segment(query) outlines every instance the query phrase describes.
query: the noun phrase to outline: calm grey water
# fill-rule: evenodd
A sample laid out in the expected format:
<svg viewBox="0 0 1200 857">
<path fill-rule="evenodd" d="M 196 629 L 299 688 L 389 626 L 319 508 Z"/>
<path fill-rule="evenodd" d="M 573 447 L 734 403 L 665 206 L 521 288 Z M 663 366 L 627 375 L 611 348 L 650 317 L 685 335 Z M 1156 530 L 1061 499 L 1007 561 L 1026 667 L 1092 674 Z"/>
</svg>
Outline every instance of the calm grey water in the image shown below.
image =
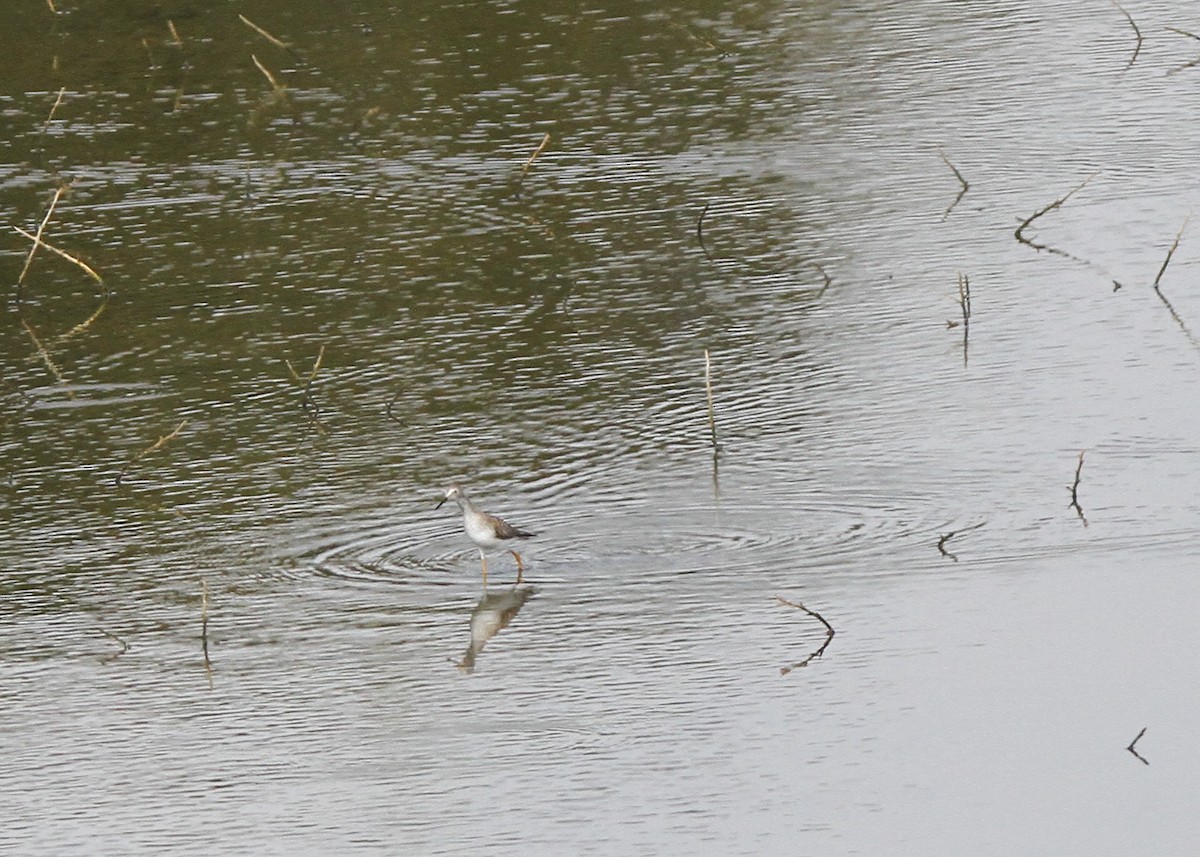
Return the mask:
<svg viewBox="0 0 1200 857">
<path fill-rule="evenodd" d="M 6 300 L 0 322 L 0 850 L 16 854 L 1192 854 L 1200 847 L 1200 692 L 1196 688 L 1200 326 L 1200 223 L 1186 226 L 1155 291 L 1152 284 L 1199 196 L 1198 45 L 1196 12 L 1157 2 L 1128 5 L 1143 41 L 1112 3 L 690 4 L 163 3 L 59 1 L 7 9 L 0 74 L 0 208 L 4 222 L 35 233 L 58 184 L 71 181 L 42 236 L 100 271 L 105 287 L 45 249 L 16 287 L 31 242 L 11 229 L 0 249 Z M 512 590 L 512 558 L 495 556 L 485 596 L 476 554 L 440 492 L 457 479 L 486 507 L 539 534 L 525 554 L 530 587 Z M 714 464 L 703 378 L 709 350 L 720 456 Z M 819 659 L 823 626 L 779 597 L 819 612 L 837 632 Z M 971 323 L 964 339 L 958 277 L 970 281 Z M 237 19 L 239 12 L 292 47 L 283 50 Z M 1082 450 L 1078 511 L 1067 504 Z M 286 88 L 276 95 L 252 55 Z"/>
</svg>

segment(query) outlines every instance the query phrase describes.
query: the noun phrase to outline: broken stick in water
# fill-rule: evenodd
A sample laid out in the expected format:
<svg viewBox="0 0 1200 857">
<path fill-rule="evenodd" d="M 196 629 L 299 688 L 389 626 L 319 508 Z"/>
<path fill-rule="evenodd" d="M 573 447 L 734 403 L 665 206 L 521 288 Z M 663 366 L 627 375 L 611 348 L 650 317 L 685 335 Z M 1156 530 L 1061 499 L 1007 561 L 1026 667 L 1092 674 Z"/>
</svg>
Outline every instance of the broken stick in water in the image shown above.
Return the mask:
<svg viewBox="0 0 1200 857">
<path fill-rule="evenodd" d="M 1060 207 L 1074 195 L 1088 185 L 1100 172 L 1095 172 L 1081 183 L 1067 193 L 1031 215 L 1018 226 L 1015 232 L 1016 241 L 1031 247 L 1037 251 L 1043 250 L 1070 258 L 1075 258 L 1065 251 L 1037 243 L 1023 236 L 1023 231 L 1035 220 Z"/>
<path fill-rule="evenodd" d="M 1136 40 L 1135 47 L 1133 53 L 1122 72 L 1126 71 L 1133 65 L 1139 54 L 1142 46 L 1143 38 L 1140 30 L 1132 17 L 1121 5 L 1117 0 L 1113 0 L 1113 3 L 1120 12 L 1124 15 L 1134 32 Z"/>
<path fill-rule="evenodd" d="M 268 80 L 271 84 L 276 95 L 284 95 L 286 91 L 285 85 L 281 83 L 269 69 L 258 59 L 256 55 L 252 54 L 252 59 L 254 63 L 260 71 Z"/>
<path fill-rule="evenodd" d="M 826 630 L 826 639 L 820 647 L 803 660 L 791 665 L 780 668 L 780 674 L 784 676 L 795 669 L 806 667 L 813 660 L 821 657 L 835 635 L 834 629 L 831 625 L 822 615 L 799 602 L 792 602 L 776 595 L 777 600 L 783 605 L 798 609 L 815 618 L 823 624 Z"/>
<path fill-rule="evenodd" d="M 209 654 L 207 631 L 208 619 L 208 590 L 207 583 L 205 578 L 201 578 L 201 592 L 202 596 L 201 605 L 201 637 L 204 665 L 209 682 L 211 687 L 211 664 Z"/>
<path fill-rule="evenodd" d="M 42 129 L 43 133 L 47 130 L 51 123 L 58 108 L 61 104 L 64 98 L 65 92 L 65 86 L 62 86 L 59 91 L 55 101 L 43 125 Z"/>
<path fill-rule="evenodd" d="M 1177 249 L 1181 240 L 1182 235 L 1190 220 L 1191 212 L 1185 218 L 1159 270 L 1153 283 L 1153 286 L 1158 292 L 1161 279 L 1169 264 L 1174 253 Z"/>
<path fill-rule="evenodd" d="M 1067 488 L 1071 491 L 1071 501 L 1068 508 L 1074 508 L 1084 526 L 1088 527 L 1088 522 L 1080 505 L 1078 499 L 1078 489 L 1081 479 L 1081 473 L 1084 461 L 1086 450 L 1081 450 L 1078 457 L 1078 461 L 1073 484 Z"/>
<path fill-rule="evenodd" d="M 1131 742 L 1125 749 L 1132 754 L 1145 765 L 1149 765 L 1149 761 L 1140 755 L 1135 748 L 1136 745 L 1146 732 L 1148 727 L 1143 727 Z"/>
<path fill-rule="evenodd" d="M 1179 230 L 1153 283 L 1153 288 L 1156 294 L 1194 347 L 1200 348 L 1200 344 L 1193 335 L 1187 325 L 1160 288 L 1160 282 L 1181 240 L 1182 235 L 1190 220 L 1191 215 L 1189 212 Z"/>
<path fill-rule="evenodd" d="M 941 536 L 937 543 L 937 548 L 942 555 L 951 559 L 956 562 L 960 561 L 956 555 L 945 548 L 946 543 L 951 539 L 962 533 L 977 529 L 985 525 L 986 520 L 977 524 L 957 530 L 951 531 Z"/>
<path fill-rule="evenodd" d="M 521 171 L 523 177 L 526 174 L 536 159 L 540 156 L 551 140 L 551 134 L 546 132 L 538 146 L 537 146 L 524 164 Z"/>
<path fill-rule="evenodd" d="M 303 388 L 302 408 L 308 417 L 310 424 L 314 425 L 321 434 L 325 434 L 325 429 L 320 420 L 320 410 L 312 396 L 312 386 L 321 366 L 326 348 L 325 344 L 321 344 L 316 360 L 307 376 L 303 378 L 297 373 L 289 360 L 284 360 L 293 380 Z"/>
<path fill-rule="evenodd" d="M 944 213 L 942 219 L 945 220 L 953 209 L 958 204 L 969 189 L 969 184 L 962 174 L 944 153 L 939 153 L 941 158 L 950 169 L 960 183 L 961 187 L 960 191 L 956 197 Z"/>
<path fill-rule="evenodd" d="M 127 652 L 129 648 L 128 642 L 116 635 L 100 627 L 99 632 L 121 646 L 120 650 L 101 657 L 99 662 L 104 663 L 114 660 Z"/>
<path fill-rule="evenodd" d="M 14 230 L 23 236 L 32 240 L 35 247 L 43 247 L 78 266 L 98 283 L 104 284 L 103 278 L 90 266 L 78 258 L 45 241 L 37 235 L 30 233 L 19 227 L 13 226 Z"/>
<path fill-rule="evenodd" d="M 274 45 L 286 51 L 292 51 L 292 48 L 286 43 L 278 38 L 243 15 L 239 13 L 238 17 L 244 24 L 256 32 Z"/>
<path fill-rule="evenodd" d="M 159 437 L 157 441 L 134 455 L 121 469 L 118 473 L 115 479 L 115 484 L 119 486 L 124 476 L 132 465 L 143 458 L 161 448 L 174 439 L 178 437 L 189 420 L 185 418 L 181 422 L 172 432 L 167 435 Z"/>
<path fill-rule="evenodd" d="M 705 365 L 705 380 L 707 396 L 708 413 L 714 457 L 718 455 L 720 450 L 715 423 L 715 416 L 713 394 L 711 376 L 711 363 L 708 348 L 704 350 Z"/>
<path fill-rule="evenodd" d="M 32 236 L 18 227 L 13 227 L 20 233 L 31 238 L 34 242 L 28 253 L 23 267 L 17 281 L 18 287 L 22 284 L 31 265 L 36 251 L 41 244 L 41 237 L 47 224 L 52 216 L 55 208 L 61 196 L 70 185 L 64 184 L 56 188 L 46 212 L 37 229 L 36 234 Z"/>
</svg>

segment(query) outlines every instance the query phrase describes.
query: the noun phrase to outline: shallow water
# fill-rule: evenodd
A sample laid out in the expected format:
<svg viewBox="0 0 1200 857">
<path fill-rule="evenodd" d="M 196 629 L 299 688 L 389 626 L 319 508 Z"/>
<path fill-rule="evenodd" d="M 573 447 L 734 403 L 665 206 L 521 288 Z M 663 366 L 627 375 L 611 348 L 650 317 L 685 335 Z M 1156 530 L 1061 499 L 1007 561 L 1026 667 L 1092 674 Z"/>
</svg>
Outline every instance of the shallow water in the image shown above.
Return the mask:
<svg viewBox="0 0 1200 857">
<path fill-rule="evenodd" d="M 244 14 L 295 47 L 280 50 L 228 12 L 184 5 L 90 4 L 11 10 L 0 98 L 0 204 L 7 221 L 36 232 L 58 180 L 72 180 L 43 236 L 102 272 L 108 295 L 74 265 L 41 250 L 0 318 L 0 588 L 9 619 L 0 625 L 1 847 L 22 854 L 289 853 L 873 854 L 1192 853 L 1200 839 L 1193 802 L 1200 700 L 1190 684 L 1197 535 L 1198 242 L 1188 225 L 1155 289 L 1151 286 L 1197 199 L 1193 41 L 1166 28 L 1197 29 L 1169 5 L 1130 9 L 1145 40 L 1133 64 L 1134 30 L 1114 6 L 880 3 L 673 6 L 411 5 L 260 3 Z M 465 482 L 483 506 L 539 533 L 526 552 L 530 588 L 511 590 L 512 558 L 495 556 L 485 597 L 475 553 L 449 509 L 433 510 L 446 482 Z M 15 284 L 30 243 L 13 231 L 0 260 Z M 720 453 L 714 464 L 703 373 L 709 350 Z M 837 632 L 818 659 L 824 626 L 779 597 L 819 612 Z M 1022 231 L 1043 250 L 1016 241 L 1018 225 L 1092 178 Z M 970 326 L 962 328 L 958 275 L 971 285 Z M 287 86 L 277 97 L 251 54 Z M 1082 450 L 1077 510 L 1067 505 Z"/>
</svg>

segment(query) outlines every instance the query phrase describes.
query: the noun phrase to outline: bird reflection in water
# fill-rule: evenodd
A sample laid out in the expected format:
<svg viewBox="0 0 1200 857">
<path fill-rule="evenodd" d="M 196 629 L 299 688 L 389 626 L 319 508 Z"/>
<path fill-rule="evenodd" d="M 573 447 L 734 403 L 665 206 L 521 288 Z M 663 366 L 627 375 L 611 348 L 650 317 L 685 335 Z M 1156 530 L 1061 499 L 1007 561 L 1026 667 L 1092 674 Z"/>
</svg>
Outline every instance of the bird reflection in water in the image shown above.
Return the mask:
<svg viewBox="0 0 1200 857">
<path fill-rule="evenodd" d="M 457 663 L 458 668 L 468 674 L 473 672 L 477 656 L 489 641 L 512 621 L 528 599 L 536 593 L 536 588 L 531 586 L 514 587 L 498 591 L 484 591 L 480 599 L 472 611 L 470 619 L 470 643 L 460 662 Z"/>
</svg>

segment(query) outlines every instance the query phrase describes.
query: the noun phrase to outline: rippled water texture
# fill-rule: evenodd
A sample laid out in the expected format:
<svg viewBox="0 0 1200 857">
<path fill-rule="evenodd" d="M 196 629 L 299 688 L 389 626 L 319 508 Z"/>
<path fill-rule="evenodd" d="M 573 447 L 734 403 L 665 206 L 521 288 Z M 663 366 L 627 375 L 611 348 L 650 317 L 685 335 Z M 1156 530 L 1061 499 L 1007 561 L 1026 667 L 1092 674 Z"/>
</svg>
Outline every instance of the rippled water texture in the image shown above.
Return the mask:
<svg viewBox="0 0 1200 857">
<path fill-rule="evenodd" d="M 1198 191 L 1200 18 L 1173 4 L 931 2 L 671 4 L 168 2 L 28 1 L 6 8 L 0 68 L 0 267 L 6 295 L 0 322 L 0 851 L 13 854 L 1104 855 L 1197 853 L 1200 695 L 1196 692 L 1200 324 Z M 527 584 L 515 588 L 512 556 L 492 554 L 488 589 L 452 504 L 433 509 L 450 481 L 465 483 L 482 506 L 539 535 L 524 550 Z M 61 186 L 41 237 L 103 277 L 42 247 L 22 275 L 32 240 Z"/>
</svg>

